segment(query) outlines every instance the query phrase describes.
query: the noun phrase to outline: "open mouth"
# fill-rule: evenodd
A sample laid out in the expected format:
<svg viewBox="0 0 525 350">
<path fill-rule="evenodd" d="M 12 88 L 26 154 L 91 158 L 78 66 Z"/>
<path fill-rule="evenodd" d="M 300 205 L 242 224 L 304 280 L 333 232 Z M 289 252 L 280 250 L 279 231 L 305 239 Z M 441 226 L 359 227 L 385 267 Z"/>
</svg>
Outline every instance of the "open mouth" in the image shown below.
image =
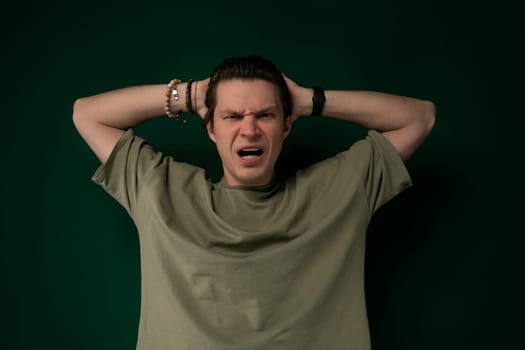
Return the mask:
<svg viewBox="0 0 525 350">
<path fill-rule="evenodd" d="M 245 148 L 243 149 L 242 149 L 237 152 L 239 156 L 243 159 L 247 160 L 254 159 L 261 156 L 263 154 L 263 150 L 259 148 Z"/>
</svg>

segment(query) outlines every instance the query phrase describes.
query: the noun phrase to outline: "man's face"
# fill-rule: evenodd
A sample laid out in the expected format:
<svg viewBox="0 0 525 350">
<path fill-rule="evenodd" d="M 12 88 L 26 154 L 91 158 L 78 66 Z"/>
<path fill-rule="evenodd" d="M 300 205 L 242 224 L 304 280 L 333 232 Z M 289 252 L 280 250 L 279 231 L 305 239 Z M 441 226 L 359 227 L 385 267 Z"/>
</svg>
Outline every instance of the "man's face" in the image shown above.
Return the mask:
<svg viewBox="0 0 525 350">
<path fill-rule="evenodd" d="M 242 80 L 236 79 L 219 82 L 216 92 L 217 102 L 214 114 L 214 123 L 213 127 L 208 123 L 208 133 L 210 137 L 216 144 L 223 166 L 225 183 L 231 186 L 258 186 L 270 183 L 274 174 L 274 167 L 281 150 L 283 142 L 290 130 L 290 118 L 288 118 L 285 126 L 283 112 L 278 89 L 274 84 L 263 80 Z"/>
</svg>

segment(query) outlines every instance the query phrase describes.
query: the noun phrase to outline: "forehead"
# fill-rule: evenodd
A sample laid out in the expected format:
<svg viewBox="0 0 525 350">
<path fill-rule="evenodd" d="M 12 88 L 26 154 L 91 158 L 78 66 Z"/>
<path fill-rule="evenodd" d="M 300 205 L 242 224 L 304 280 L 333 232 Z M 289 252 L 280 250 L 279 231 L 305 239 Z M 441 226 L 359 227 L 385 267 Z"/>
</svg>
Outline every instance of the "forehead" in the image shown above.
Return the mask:
<svg viewBox="0 0 525 350">
<path fill-rule="evenodd" d="M 226 109 L 236 110 L 240 112 L 253 111 L 272 106 L 281 107 L 279 92 L 277 86 L 265 80 L 245 80 L 235 79 L 233 80 L 222 81 L 218 83 L 216 95 L 217 101 L 216 109 L 220 111 Z"/>
</svg>

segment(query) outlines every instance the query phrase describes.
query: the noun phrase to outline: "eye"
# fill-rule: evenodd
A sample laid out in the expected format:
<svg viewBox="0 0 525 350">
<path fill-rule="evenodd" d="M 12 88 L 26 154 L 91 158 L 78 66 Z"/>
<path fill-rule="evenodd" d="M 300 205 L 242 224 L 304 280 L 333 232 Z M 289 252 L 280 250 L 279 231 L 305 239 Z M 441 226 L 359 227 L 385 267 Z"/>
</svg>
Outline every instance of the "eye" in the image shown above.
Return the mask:
<svg viewBox="0 0 525 350">
<path fill-rule="evenodd" d="M 236 119 L 240 119 L 241 117 L 240 115 L 232 114 L 227 114 L 229 115 L 225 115 L 224 114 L 223 119 L 230 119 L 234 120 Z"/>
<path fill-rule="evenodd" d="M 274 117 L 274 113 L 270 112 L 265 112 L 261 113 L 258 117 L 263 119 L 267 119 L 272 118 Z"/>
</svg>

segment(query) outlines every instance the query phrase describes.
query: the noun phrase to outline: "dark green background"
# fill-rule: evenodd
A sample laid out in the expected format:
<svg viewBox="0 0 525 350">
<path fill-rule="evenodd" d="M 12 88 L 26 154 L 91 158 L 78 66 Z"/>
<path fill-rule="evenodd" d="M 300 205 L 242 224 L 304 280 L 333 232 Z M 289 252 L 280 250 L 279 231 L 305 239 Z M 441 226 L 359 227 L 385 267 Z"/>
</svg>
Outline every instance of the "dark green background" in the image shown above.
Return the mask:
<svg viewBox="0 0 525 350">
<path fill-rule="evenodd" d="M 371 224 L 367 248 L 366 287 L 372 340 L 374 349 L 523 349 L 523 243 L 522 121 L 523 13 L 512 2 L 394 1 L 304 1 L 168 2 L 110 1 L 70 2 L 63 0 L 2 6 L 2 150 L 4 155 L 0 183 L 2 207 L 0 220 L 3 276 L 0 296 L 3 300 L 1 349 L 134 349 L 139 314 L 140 288 L 138 242 L 134 227 L 126 212 L 89 179 L 99 163 L 76 132 L 70 119 L 75 98 L 129 85 L 167 82 L 172 78 L 203 78 L 226 56 L 255 53 L 271 58 L 281 70 L 304 86 L 319 85 L 333 89 L 370 89 L 432 100 L 437 106 L 437 125 L 428 140 L 407 164 L 416 185 L 383 208 Z M 301 166 L 335 153 L 364 135 L 364 130 L 343 122 L 314 118 L 298 121 L 288 141 L 280 164 Z M 220 164 L 213 147 L 195 117 L 185 126 L 164 117 L 140 126 L 137 131 L 159 149 L 207 168 L 212 179 L 220 176 Z"/>
</svg>

